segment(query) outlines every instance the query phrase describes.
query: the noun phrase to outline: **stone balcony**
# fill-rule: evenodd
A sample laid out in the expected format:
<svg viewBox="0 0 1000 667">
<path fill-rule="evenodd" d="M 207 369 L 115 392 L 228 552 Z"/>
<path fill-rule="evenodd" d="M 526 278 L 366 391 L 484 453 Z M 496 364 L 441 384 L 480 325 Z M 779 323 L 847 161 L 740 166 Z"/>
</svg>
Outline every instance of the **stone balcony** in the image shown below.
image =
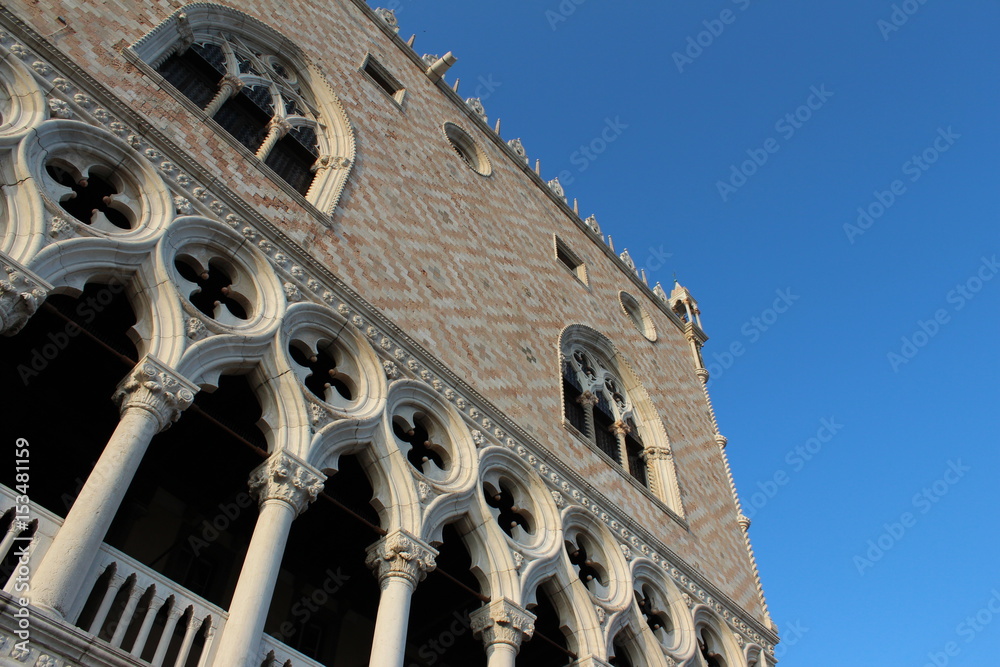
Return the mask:
<svg viewBox="0 0 1000 667">
<path fill-rule="evenodd" d="M 16 632 L 19 628 L 14 612 L 18 610 L 17 571 L 0 573 L 6 580 L 0 599 L 0 665 L 35 665 L 39 667 L 68 667 L 72 665 L 121 665 L 191 667 L 204 667 L 212 664 L 215 656 L 215 641 L 225 626 L 229 613 L 118 550 L 103 543 L 67 619 L 59 619 L 36 607 L 28 607 L 30 639 L 26 651 Z M 12 520 L 0 543 L 0 562 L 14 563 L 12 552 L 28 545 L 31 566 L 39 563 L 46 554 L 63 520 L 43 508 L 32 506 L 26 529 Z M 264 667 L 321 667 L 319 663 L 264 633 L 260 646 L 260 664 Z M 0 517 L 13 517 L 15 492 L 0 484 Z"/>
</svg>

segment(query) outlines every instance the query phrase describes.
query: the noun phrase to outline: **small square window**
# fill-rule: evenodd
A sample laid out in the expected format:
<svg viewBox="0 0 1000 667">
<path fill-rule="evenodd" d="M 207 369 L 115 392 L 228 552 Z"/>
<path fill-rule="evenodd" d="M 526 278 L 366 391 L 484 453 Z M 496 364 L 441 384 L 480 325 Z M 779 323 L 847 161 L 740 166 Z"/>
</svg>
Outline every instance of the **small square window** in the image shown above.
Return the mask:
<svg viewBox="0 0 1000 667">
<path fill-rule="evenodd" d="M 361 71 L 382 90 L 393 99 L 396 103 L 401 105 L 405 94 L 405 90 L 402 85 L 390 74 L 386 68 L 382 65 L 370 54 L 366 58 L 362 66 Z"/>
<path fill-rule="evenodd" d="M 575 277 L 583 283 L 587 285 L 587 277 L 585 264 L 578 258 L 557 235 L 555 239 L 556 257 Z"/>
</svg>

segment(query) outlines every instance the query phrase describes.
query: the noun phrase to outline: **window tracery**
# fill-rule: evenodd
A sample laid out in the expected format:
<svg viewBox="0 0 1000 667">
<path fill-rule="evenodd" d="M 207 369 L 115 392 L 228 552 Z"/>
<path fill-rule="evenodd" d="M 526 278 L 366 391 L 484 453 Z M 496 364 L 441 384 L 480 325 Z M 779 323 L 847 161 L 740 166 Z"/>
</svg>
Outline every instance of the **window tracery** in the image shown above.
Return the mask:
<svg viewBox="0 0 1000 667">
<path fill-rule="evenodd" d="M 637 481 L 648 488 L 649 482 L 643 452 L 643 444 L 632 405 L 621 381 L 613 368 L 580 346 L 574 346 L 566 357 L 563 372 L 564 397 L 566 420 L 578 431 L 618 464 L 623 466 Z"/>
<path fill-rule="evenodd" d="M 219 31 L 199 37 L 188 49 L 170 56 L 156 69 L 162 76 L 273 170 L 301 194 L 307 195 L 313 178 L 313 167 L 319 157 L 318 141 L 319 113 L 295 69 L 276 55 L 231 33 Z"/>
</svg>

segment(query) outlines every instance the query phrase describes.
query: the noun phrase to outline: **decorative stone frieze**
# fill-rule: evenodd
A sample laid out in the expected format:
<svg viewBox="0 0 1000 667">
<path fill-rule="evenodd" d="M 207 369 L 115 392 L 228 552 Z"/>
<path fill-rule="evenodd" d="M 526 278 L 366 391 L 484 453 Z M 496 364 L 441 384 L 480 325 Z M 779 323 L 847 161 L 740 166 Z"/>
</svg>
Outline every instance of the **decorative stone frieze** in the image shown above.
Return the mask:
<svg viewBox="0 0 1000 667">
<path fill-rule="evenodd" d="M 0 253 L 0 265 L 5 273 L 0 278 L 0 333 L 9 336 L 18 333 L 35 313 L 52 288 L 50 284 L 3 253 Z"/>
<path fill-rule="evenodd" d="M 407 532 L 401 530 L 387 535 L 368 548 L 365 562 L 382 585 L 391 577 L 397 577 L 405 579 L 414 586 L 425 578 L 427 574 L 435 569 L 438 551 Z"/>
<path fill-rule="evenodd" d="M 112 399 L 117 403 L 122 414 L 131 409 L 145 410 L 154 416 L 158 423 L 158 431 L 163 431 L 178 419 L 183 411 L 192 404 L 199 387 L 181 376 L 150 355 L 139 362 L 133 370 L 119 385 Z"/>
<path fill-rule="evenodd" d="M 536 616 L 505 597 L 491 602 L 470 614 L 471 628 L 474 636 L 480 637 L 486 646 L 501 643 L 512 645 L 515 649 L 519 648 L 523 639 L 530 639 L 533 635 Z"/>
<path fill-rule="evenodd" d="M 302 513 L 317 497 L 322 490 L 326 479 L 325 475 L 289 452 L 279 451 L 252 472 L 249 481 L 250 492 L 262 506 L 266 501 L 275 499 L 284 501 L 293 507 L 297 515 Z"/>
</svg>

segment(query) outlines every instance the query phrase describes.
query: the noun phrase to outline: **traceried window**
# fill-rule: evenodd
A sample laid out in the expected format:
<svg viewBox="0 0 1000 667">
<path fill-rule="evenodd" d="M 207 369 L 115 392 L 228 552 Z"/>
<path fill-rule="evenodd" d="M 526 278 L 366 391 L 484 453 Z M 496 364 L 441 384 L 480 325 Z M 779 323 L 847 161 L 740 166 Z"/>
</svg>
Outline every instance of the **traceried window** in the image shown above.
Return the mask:
<svg viewBox="0 0 1000 667">
<path fill-rule="evenodd" d="M 615 370 L 582 347 L 574 345 L 566 356 L 563 372 L 563 385 L 565 412 L 568 424 L 628 472 L 644 486 L 648 486 L 647 466 L 643 454 L 643 441 L 633 408 L 622 382 Z"/>
<path fill-rule="evenodd" d="M 319 156 L 317 141 L 319 114 L 297 72 L 278 55 L 256 46 L 232 34 L 220 31 L 199 38 L 187 49 L 169 56 L 156 70 L 170 83 L 211 117 L 225 130 L 302 195 L 306 195 L 314 178 L 313 168 Z"/>
</svg>

